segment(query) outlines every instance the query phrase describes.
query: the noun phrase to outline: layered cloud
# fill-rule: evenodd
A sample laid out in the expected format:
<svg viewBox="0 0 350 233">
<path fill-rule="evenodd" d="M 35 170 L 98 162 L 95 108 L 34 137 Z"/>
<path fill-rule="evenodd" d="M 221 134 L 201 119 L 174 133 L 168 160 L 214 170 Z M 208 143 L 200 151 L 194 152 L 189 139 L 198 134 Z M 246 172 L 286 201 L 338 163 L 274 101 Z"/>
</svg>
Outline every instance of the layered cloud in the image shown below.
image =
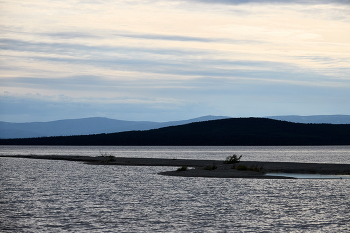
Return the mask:
<svg viewBox="0 0 350 233">
<path fill-rule="evenodd" d="M 5 102 L 18 104 L 39 101 L 42 106 L 67 106 L 67 117 L 61 110 L 62 119 L 80 115 L 101 116 L 128 119 L 128 112 L 135 112 L 130 118 L 137 120 L 151 119 L 155 117 L 159 120 L 172 120 L 195 117 L 205 114 L 239 116 L 250 116 L 293 114 L 349 114 L 345 102 L 349 100 L 350 86 L 350 30 L 349 1 L 157 1 L 93 1 L 85 2 L 35 0 L 30 3 L 23 1 L 2 1 L 4 10 L 0 20 L 2 27 L 0 40 L 1 58 L 0 82 L 2 95 L 3 119 L 9 119 L 10 105 Z M 75 116 L 68 106 L 79 105 L 90 106 Z M 37 110 L 27 110 L 21 114 L 23 120 L 31 115 L 34 120 Z M 57 119 L 56 110 L 47 111 L 46 119 Z M 67 102 L 56 96 L 63 96 L 71 100 Z M 48 96 L 43 98 L 34 96 Z M 258 106 L 265 106 L 264 110 Z"/>
<path fill-rule="evenodd" d="M 216 4 L 214 3 L 231 4 L 244 4 L 253 3 L 264 4 L 268 3 L 273 4 L 307 4 L 311 5 L 330 4 L 334 4 L 336 3 L 341 4 L 345 4 L 349 5 L 350 1 L 348 0 L 217 0 L 213 1 L 207 0 L 193 0 L 193 1 L 205 3 Z"/>
</svg>

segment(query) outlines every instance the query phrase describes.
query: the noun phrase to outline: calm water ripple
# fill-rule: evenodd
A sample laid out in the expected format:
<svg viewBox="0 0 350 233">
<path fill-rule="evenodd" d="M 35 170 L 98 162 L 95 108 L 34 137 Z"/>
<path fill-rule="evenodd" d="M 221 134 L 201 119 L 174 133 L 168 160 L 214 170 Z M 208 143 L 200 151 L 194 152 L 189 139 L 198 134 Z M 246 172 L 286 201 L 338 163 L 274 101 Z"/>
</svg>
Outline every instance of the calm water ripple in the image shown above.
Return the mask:
<svg viewBox="0 0 350 233">
<path fill-rule="evenodd" d="M 12 158 L 0 158 L 0 232 L 7 232 L 345 232 L 349 231 L 350 207 L 350 181 L 338 179 L 326 180 L 311 179 L 291 180 L 266 180 L 168 177 L 156 174 L 161 171 L 166 171 L 173 168 L 159 167 L 97 166 L 75 162 L 22 159 Z M 181 152 L 170 155 L 170 148 L 164 152 L 170 156 L 179 155 Z M 216 151 L 208 151 L 209 157 Z M 220 156 L 229 153 L 219 152 Z"/>
</svg>

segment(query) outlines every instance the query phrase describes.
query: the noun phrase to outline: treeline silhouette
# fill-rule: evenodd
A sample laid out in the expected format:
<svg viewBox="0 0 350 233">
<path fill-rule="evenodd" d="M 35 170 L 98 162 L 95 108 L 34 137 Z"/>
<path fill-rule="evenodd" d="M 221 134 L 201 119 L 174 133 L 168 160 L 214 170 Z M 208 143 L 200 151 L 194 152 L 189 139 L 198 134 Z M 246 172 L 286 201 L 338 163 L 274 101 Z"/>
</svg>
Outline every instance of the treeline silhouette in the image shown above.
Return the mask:
<svg viewBox="0 0 350 233">
<path fill-rule="evenodd" d="M 231 118 L 227 119 L 199 122 L 144 131 L 132 131 L 116 133 L 75 136 L 65 136 L 34 138 L 16 139 L 0 139 L 0 145 L 109 145 L 146 146 L 185 146 L 189 145 L 198 146 L 223 146 L 244 145 L 244 146 L 261 145 L 350 145 L 350 124 L 343 124 L 339 125 L 331 124 L 310 124 L 294 123 L 264 118 Z"/>
</svg>

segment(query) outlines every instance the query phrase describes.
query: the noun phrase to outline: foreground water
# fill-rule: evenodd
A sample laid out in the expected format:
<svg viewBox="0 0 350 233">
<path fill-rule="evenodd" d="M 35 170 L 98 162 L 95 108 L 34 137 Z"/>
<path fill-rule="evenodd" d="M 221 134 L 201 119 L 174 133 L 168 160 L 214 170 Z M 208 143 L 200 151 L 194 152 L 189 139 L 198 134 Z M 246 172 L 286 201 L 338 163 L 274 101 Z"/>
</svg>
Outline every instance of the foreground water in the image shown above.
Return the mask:
<svg viewBox="0 0 350 233">
<path fill-rule="evenodd" d="M 22 159 L 12 158 L 0 158 L 0 232 L 241 232 L 345 232 L 349 229 L 350 209 L 350 180 L 323 180 L 317 179 L 283 180 L 226 179 L 167 177 L 156 174 L 170 169 L 161 167 L 94 166 L 76 162 Z M 244 160 L 350 163 L 350 147 L 1 147 L 1 154 L 63 154 L 96 156 L 101 153 L 110 153 L 116 156 L 145 157 L 222 159 L 233 153 L 243 154 Z"/>
</svg>

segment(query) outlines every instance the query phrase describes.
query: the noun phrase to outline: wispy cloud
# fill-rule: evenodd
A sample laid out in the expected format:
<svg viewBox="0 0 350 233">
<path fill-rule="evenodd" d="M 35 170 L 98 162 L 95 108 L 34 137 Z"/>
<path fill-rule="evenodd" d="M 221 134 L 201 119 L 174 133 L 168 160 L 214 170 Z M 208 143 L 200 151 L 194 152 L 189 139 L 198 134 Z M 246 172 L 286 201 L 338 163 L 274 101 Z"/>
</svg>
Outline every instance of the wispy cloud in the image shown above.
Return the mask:
<svg viewBox="0 0 350 233">
<path fill-rule="evenodd" d="M 158 98 L 148 98 L 122 97 L 104 98 L 92 97 L 80 98 L 74 98 L 63 95 L 20 94 L 6 92 L 0 95 L 1 120 L 11 122 L 23 122 L 23 118 L 27 122 L 66 119 L 68 113 L 71 118 L 79 118 L 99 116 L 129 120 L 139 120 L 139 114 L 143 114 L 145 120 L 162 121 L 163 118 L 158 115 L 166 115 L 170 118 L 172 114 L 183 113 L 186 117 L 186 111 L 195 106 L 193 102 L 182 102 L 176 99 Z M 36 111 L 35 116 L 30 112 Z M 114 111 L 109 110 L 114 108 Z"/>
<path fill-rule="evenodd" d="M 293 114 L 324 114 L 328 113 L 349 114 L 344 100 L 349 100 L 350 44 L 350 31 L 349 1 L 267 1 L 192 0 L 184 1 L 79 1 L 75 2 L 36 0 L 30 3 L 23 1 L 2 1 L 3 17 L 10 19 L 2 22 L 0 41 L 1 57 L 0 72 L 1 92 L 18 93 L 18 95 L 2 95 L 2 117 L 11 112 L 8 102 L 19 108 L 26 103 L 21 114 L 22 119 L 30 115 L 34 118 L 39 106 L 55 115 L 60 111 L 68 116 L 93 115 L 127 118 L 130 111 L 141 120 L 156 117 L 161 120 L 188 118 L 206 114 L 228 115 L 235 116 Z M 74 108 L 79 109 L 79 114 L 74 112 Z M 80 102 L 85 110 L 78 107 Z"/>
<path fill-rule="evenodd" d="M 267 3 L 274 4 L 278 3 L 279 4 L 307 4 L 311 5 L 330 4 L 334 4 L 334 3 L 350 5 L 350 1 L 346 0 L 217 0 L 213 1 L 209 0 L 189 0 L 192 1 L 213 4 L 221 3 L 222 4 L 241 4 L 254 3 L 263 4 Z"/>
</svg>

